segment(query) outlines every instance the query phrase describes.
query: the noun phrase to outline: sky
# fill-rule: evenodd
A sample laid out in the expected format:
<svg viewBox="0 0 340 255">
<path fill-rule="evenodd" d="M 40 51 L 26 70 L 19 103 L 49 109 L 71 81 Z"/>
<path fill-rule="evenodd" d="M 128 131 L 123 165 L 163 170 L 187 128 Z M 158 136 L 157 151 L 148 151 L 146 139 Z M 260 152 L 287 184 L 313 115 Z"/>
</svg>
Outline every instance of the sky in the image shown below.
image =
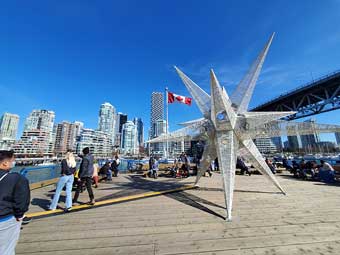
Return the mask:
<svg viewBox="0 0 340 255">
<path fill-rule="evenodd" d="M 172 66 L 177 66 L 209 93 L 209 69 L 213 69 L 223 86 L 231 93 L 272 33 L 276 33 L 254 92 L 250 107 L 256 106 L 321 76 L 340 69 L 340 0 L 311 0 L 289 1 L 285 0 L 227 1 L 174 0 L 170 1 L 120 1 L 54 0 L 16 1 L 3 1 L 0 10 L 0 89 L 1 93 L 0 114 L 4 112 L 17 113 L 20 117 L 20 136 L 25 119 L 33 109 L 46 109 L 56 111 L 56 121 L 83 121 L 87 128 L 97 128 L 99 106 L 105 102 L 110 102 L 118 111 L 127 113 L 130 119 L 141 117 L 145 124 L 145 131 L 149 128 L 151 91 L 163 91 L 167 85 L 170 91 L 185 96 L 190 96 Z M 202 117 L 196 105 L 190 106 L 176 104 L 169 106 L 169 117 L 170 131 L 178 128 L 177 123 Z M 315 116 L 317 122 L 340 124 L 340 110 Z M 325 134 L 324 139 L 335 139 Z"/>
</svg>

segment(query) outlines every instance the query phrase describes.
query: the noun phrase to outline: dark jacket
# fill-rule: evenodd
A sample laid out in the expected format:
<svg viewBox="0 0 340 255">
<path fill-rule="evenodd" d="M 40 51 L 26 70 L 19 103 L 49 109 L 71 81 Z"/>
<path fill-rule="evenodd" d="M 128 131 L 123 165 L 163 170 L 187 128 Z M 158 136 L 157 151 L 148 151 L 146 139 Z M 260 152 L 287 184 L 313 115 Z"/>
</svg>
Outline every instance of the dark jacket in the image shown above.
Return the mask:
<svg viewBox="0 0 340 255">
<path fill-rule="evenodd" d="M 71 175 L 75 173 L 76 169 L 76 167 L 72 168 L 68 166 L 67 161 L 66 159 L 63 159 L 61 163 L 61 175 Z"/>
<path fill-rule="evenodd" d="M 118 161 L 115 159 L 114 159 L 111 165 L 111 170 L 114 171 L 118 171 L 118 167 L 120 164 L 121 163 L 117 163 L 120 161 L 116 162 Z"/>
<path fill-rule="evenodd" d="M 0 218 L 8 216 L 13 215 L 17 218 L 23 217 L 24 213 L 28 211 L 28 209 L 30 202 L 30 192 L 29 183 L 27 179 L 23 176 L 18 173 L 10 173 L 4 177 L 0 183 Z M 4 170 L 0 170 L 0 178 L 9 172 Z"/>
<path fill-rule="evenodd" d="M 107 175 L 109 168 L 110 170 L 110 165 L 107 163 L 105 163 L 101 168 L 99 171 L 99 174 L 102 175 Z"/>
<path fill-rule="evenodd" d="M 93 175 L 94 169 L 93 165 L 94 163 L 94 159 L 93 155 L 89 154 L 86 154 L 82 159 L 82 161 L 80 165 L 79 176 L 81 178 L 88 177 L 92 177 Z"/>
</svg>

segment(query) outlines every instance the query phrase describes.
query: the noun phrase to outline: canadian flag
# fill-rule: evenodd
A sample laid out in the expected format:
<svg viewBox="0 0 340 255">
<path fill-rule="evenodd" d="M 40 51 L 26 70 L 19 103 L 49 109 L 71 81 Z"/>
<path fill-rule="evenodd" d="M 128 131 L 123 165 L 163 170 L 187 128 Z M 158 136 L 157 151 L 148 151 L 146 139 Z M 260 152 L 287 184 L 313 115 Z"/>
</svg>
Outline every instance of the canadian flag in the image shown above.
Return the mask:
<svg viewBox="0 0 340 255">
<path fill-rule="evenodd" d="M 168 103 L 174 103 L 176 102 L 183 103 L 190 106 L 192 101 L 192 98 L 187 97 L 179 95 L 169 92 L 168 93 Z"/>
</svg>

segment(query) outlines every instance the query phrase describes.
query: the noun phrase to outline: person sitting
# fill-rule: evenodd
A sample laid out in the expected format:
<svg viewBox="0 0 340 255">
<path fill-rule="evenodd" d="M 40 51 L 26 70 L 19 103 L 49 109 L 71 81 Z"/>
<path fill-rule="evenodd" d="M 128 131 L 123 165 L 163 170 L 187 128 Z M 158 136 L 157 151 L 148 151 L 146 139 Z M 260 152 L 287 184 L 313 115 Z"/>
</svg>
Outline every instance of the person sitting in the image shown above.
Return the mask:
<svg viewBox="0 0 340 255">
<path fill-rule="evenodd" d="M 295 176 L 293 177 L 298 177 L 298 173 L 300 168 L 299 164 L 294 160 L 292 162 L 292 168 L 291 173 Z"/>
<path fill-rule="evenodd" d="M 311 175 L 311 177 L 314 181 L 315 177 L 316 162 L 314 161 L 310 161 L 306 162 L 305 166 L 302 170 L 303 178 L 306 179 L 307 179 L 308 174 L 309 175 Z"/>
<path fill-rule="evenodd" d="M 335 174 L 334 169 L 329 163 L 324 161 L 325 160 L 320 160 L 321 166 L 319 169 L 319 176 L 320 180 L 325 182 L 328 183 L 334 182 L 334 180 Z"/>
<path fill-rule="evenodd" d="M 183 176 L 188 177 L 189 177 L 190 163 L 189 157 L 185 154 L 187 153 L 182 152 L 181 156 L 180 154 L 180 159 L 182 163 L 182 164 L 181 168 L 183 172 Z"/>
<path fill-rule="evenodd" d="M 272 161 L 267 158 L 266 157 L 265 161 L 273 174 L 277 173 L 276 172 L 276 170 L 273 164 L 272 165 Z"/>
<path fill-rule="evenodd" d="M 99 172 L 99 174 L 102 178 L 98 181 L 100 182 L 105 180 L 106 182 L 108 179 L 110 167 L 110 162 L 106 162 L 100 169 Z M 111 181 L 112 179 L 112 171 L 111 173 Z"/>
<path fill-rule="evenodd" d="M 282 164 L 285 169 L 289 171 L 293 170 L 292 169 L 291 163 L 290 165 L 287 159 L 287 158 L 284 157 L 282 160 Z"/>
<path fill-rule="evenodd" d="M 244 175 L 245 173 L 246 172 L 250 177 L 251 175 L 251 174 L 248 168 L 245 164 L 243 160 L 239 157 L 237 157 L 236 169 L 237 168 L 239 168 L 241 171 L 241 175 Z"/>
</svg>

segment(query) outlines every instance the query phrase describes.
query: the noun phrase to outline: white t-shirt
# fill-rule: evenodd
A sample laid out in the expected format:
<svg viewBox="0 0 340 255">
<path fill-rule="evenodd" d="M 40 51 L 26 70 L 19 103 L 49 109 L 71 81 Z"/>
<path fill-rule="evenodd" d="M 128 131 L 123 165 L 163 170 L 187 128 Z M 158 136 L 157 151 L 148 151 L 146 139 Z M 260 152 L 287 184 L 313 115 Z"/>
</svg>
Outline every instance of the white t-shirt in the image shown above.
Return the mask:
<svg viewBox="0 0 340 255">
<path fill-rule="evenodd" d="M 324 161 L 323 167 L 322 165 L 323 170 L 329 170 L 334 171 L 334 169 L 329 163 L 325 162 Z"/>
</svg>

